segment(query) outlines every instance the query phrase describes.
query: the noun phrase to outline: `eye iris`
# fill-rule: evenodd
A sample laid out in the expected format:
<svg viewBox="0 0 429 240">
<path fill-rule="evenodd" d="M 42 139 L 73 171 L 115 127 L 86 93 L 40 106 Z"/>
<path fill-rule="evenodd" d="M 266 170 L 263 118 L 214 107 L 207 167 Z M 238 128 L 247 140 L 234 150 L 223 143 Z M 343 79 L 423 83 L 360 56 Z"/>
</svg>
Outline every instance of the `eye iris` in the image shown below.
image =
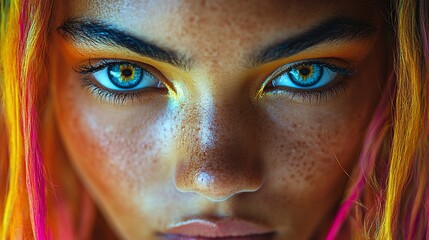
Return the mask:
<svg viewBox="0 0 429 240">
<path fill-rule="evenodd" d="M 130 88 L 134 87 L 138 84 L 139 84 L 142 79 L 143 74 L 143 70 L 141 68 L 134 66 L 130 64 L 116 64 L 118 65 L 113 65 L 108 67 L 108 72 L 109 78 L 112 83 L 118 87 L 123 88 Z"/>
<path fill-rule="evenodd" d="M 129 81 L 133 79 L 135 70 L 134 67 L 127 65 L 126 66 L 122 65 L 120 66 L 121 76 L 125 81 Z"/>
<path fill-rule="evenodd" d="M 300 75 L 303 79 L 307 79 L 313 72 L 313 68 L 310 66 L 302 66 L 304 67 L 299 67 L 298 70 L 300 74 Z"/>
<path fill-rule="evenodd" d="M 311 86 L 315 84 L 320 80 L 322 75 L 323 75 L 323 68 L 320 66 L 313 64 L 311 65 L 305 65 L 296 67 L 289 71 L 289 76 L 294 83 L 298 85 L 303 87 L 307 87 Z"/>
</svg>

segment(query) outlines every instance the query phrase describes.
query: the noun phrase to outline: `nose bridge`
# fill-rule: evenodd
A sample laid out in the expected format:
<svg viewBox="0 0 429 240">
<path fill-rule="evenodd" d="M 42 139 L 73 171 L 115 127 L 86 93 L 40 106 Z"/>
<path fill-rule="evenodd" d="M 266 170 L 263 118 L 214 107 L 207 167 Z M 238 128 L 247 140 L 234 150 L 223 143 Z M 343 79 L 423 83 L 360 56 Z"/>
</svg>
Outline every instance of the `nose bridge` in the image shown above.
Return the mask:
<svg viewBox="0 0 429 240">
<path fill-rule="evenodd" d="M 238 193 L 243 192 L 255 191 L 261 186 L 262 178 L 253 140 L 251 124 L 247 115 L 243 114 L 244 110 L 243 107 L 231 104 L 225 101 L 216 103 L 213 99 L 207 98 L 192 106 L 185 107 L 184 112 L 186 112 L 182 122 L 181 141 L 180 147 L 182 151 L 181 158 L 177 163 L 175 180 L 176 186 L 180 191 L 187 192 L 195 192 L 203 195 L 211 200 L 218 201 L 224 200 Z"/>
</svg>

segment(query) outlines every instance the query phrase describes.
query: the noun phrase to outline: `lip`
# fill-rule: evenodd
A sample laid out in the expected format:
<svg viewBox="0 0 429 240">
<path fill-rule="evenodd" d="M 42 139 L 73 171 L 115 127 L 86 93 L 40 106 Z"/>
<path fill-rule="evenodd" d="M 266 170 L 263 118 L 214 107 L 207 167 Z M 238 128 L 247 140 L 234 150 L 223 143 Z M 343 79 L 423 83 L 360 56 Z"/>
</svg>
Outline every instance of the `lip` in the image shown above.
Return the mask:
<svg viewBox="0 0 429 240">
<path fill-rule="evenodd" d="M 172 225 L 170 229 L 168 229 L 166 233 L 162 235 L 164 239 L 179 240 L 232 240 L 238 239 L 243 240 L 268 240 L 273 238 L 275 234 L 275 231 L 265 226 L 248 221 L 232 218 L 215 220 L 209 219 L 196 218 L 188 220 Z"/>
</svg>

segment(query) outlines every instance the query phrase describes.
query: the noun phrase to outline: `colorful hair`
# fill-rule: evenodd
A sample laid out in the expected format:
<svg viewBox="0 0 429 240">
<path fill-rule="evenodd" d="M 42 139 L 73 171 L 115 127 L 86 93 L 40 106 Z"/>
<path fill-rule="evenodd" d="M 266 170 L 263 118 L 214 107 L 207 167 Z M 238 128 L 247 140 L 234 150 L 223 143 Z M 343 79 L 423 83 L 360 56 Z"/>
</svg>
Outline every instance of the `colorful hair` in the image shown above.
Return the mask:
<svg viewBox="0 0 429 240">
<path fill-rule="evenodd" d="M 39 110 L 37 94 L 42 85 L 45 74 L 42 63 L 46 62 L 49 16 L 45 16 L 44 13 L 50 13 L 50 3 L 46 1 L 33 1 L 24 0 L 20 1 L 1 1 L 1 62 L 2 99 L 4 111 L 4 122 L 7 136 L 1 136 L 8 139 L 7 150 L 8 160 L 4 158 L 0 161 L 8 161 L 7 181 L 6 188 L 0 191 L 5 191 L 6 197 L 4 205 L 1 209 L 2 221 L 0 227 L 0 236 L 4 239 L 14 239 L 27 238 L 32 235 L 35 239 L 46 239 L 50 237 L 45 218 L 46 214 L 45 185 L 43 162 L 39 146 L 38 131 Z"/>
<path fill-rule="evenodd" d="M 353 236 L 357 239 L 429 239 L 429 189 L 428 184 L 429 170 L 429 146 L 428 142 L 429 130 L 428 112 L 429 80 L 429 4 L 428 0 L 404 1 L 392 1 L 394 12 L 392 21 L 394 33 L 394 73 L 389 80 L 369 128 L 359 160 L 359 173 L 340 208 L 328 235 L 328 239 L 335 239 L 344 223 L 348 220 L 352 221 Z"/>
<path fill-rule="evenodd" d="M 392 14 L 394 71 L 388 80 L 363 144 L 356 175 L 338 211 L 327 238 L 336 239 L 343 229 L 349 229 L 355 239 L 429 239 L 429 142 L 428 102 L 429 90 L 429 2 L 425 0 L 406 1 L 397 0 L 392 2 Z M 46 187 L 48 166 L 43 160 L 40 148 L 39 125 L 44 97 L 43 87 L 47 85 L 48 75 L 44 68 L 49 51 L 47 47 L 50 37 L 49 25 L 53 1 L 45 0 L 0 0 L 0 96 L 2 104 L 0 108 L 0 205 L 0 239 L 49 239 L 55 236 L 65 236 L 59 228 L 65 229 L 70 239 L 74 236 L 86 236 L 85 229 L 80 233 L 70 233 L 77 229 L 72 221 L 60 227 L 55 225 L 48 217 L 49 213 L 57 211 L 57 215 L 67 215 L 66 202 L 61 200 L 54 187 Z M 55 195 L 56 205 L 52 207 L 48 196 Z M 84 221 L 80 229 L 90 226 L 89 221 Z"/>
</svg>

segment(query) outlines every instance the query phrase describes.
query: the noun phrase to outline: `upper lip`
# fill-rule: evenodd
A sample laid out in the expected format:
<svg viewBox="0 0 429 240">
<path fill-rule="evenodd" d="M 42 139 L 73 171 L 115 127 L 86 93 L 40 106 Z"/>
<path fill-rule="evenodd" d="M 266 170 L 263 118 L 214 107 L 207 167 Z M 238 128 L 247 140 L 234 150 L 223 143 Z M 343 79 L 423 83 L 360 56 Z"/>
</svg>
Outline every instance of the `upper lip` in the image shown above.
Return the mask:
<svg viewBox="0 0 429 240">
<path fill-rule="evenodd" d="M 203 218 L 190 218 L 192 219 L 185 220 L 172 225 L 163 235 L 166 236 L 198 237 L 203 238 L 216 238 L 218 239 L 234 237 L 251 237 L 259 235 L 274 235 L 275 231 L 263 225 L 249 221 L 236 218 L 211 219 Z"/>
</svg>

